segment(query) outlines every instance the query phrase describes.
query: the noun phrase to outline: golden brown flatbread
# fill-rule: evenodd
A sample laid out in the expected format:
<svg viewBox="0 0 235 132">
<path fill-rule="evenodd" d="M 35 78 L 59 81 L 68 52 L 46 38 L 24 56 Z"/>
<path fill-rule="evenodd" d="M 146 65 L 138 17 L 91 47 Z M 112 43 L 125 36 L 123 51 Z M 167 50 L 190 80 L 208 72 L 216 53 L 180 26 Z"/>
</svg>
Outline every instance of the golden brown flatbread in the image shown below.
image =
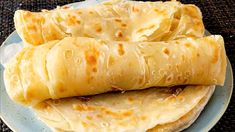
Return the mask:
<svg viewBox="0 0 235 132">
<path fill-rule="evenodd" d="M 226 56 L 224 46 L 223 38 L 218 35 L 201 38 L 186 38 L 178 40 L 165 42 L 134 42 L 107 41 L 90 38 L 79 38 L 68 37 L 58 41 L 53 41 L 37 47 L 26 47 L 7 65 L 4 71 L 4 78 L 6 89 L 9 95 L 14 101 L 27 105 L 31 105 L 50 98 L 55 99 L 76 96 L 92 95 L 117 90 L 124 91 L 128 90 L 145 89 L 151 87 L 181 85 L 223 85 L 225 79 L 226 61 Z"/>
</svg>

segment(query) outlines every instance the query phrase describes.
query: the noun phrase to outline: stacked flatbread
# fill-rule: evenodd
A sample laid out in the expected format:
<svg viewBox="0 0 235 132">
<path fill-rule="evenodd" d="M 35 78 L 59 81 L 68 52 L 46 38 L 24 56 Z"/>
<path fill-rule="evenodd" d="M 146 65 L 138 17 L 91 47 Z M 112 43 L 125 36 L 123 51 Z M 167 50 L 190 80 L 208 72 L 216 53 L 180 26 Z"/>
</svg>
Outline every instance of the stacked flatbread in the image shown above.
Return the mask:
<svg viewBox="0 0 235 132">
<path fill-rule="evenodd" d="M 119 132 L 146 131 L 180 131 L 191 125 L 199 115 L 213 93 L 216 85 L 224 85 L 226 65 L 226 55 L 222 36 L 214 35 L 203 37 L 204 29 L 201 12 L 196 5 L 184 4 L 175 1 L 157 2 L 113 1 L 109 1 L 95 6 L 76 9 L 61 7 L 50 11 L 34 12 L 20 10 L 15 12 L 15 27 L 25 44 L 25 48 L 20 51 L 7 65 L 4 71 L 4 80 L 7 92 L 13 101 L 34 109 L 38 117 L 54 131 L 78 132 L 85 131 Z"/>
</svg>

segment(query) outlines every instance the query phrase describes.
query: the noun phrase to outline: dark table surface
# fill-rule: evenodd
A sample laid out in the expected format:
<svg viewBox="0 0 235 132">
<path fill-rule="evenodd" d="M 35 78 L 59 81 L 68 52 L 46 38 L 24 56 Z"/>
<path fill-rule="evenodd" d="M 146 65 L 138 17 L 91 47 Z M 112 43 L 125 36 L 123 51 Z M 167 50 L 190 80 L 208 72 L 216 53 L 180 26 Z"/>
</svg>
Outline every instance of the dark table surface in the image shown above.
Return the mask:
<svg viewBox="0 0 235 132">
<path fill-rule="evenodd" d="M 235 0 L 181 0 L 182 3 L 191 3 L 195 4 L 200 7 L 201 11 L 202 11 L 204 23 L 207 30 L 213 34 L 221 34 L 224 38 L 227 55 L 234 69 L 235 63 L 235 6 Z M 39 11 L 42 9 L 53 9 L 58 5 L 62 5 L 78 1 L 80 0 L 0 0 L 0 45 L 4 41 L 9 34 L 15 30 L 14 28 L 13 19 L 14 11 L 18 9 L 26 9 L 32 11 Z M 228 131 L 228 132 L 235 131 L 235 94 L 234 91 L 228 108 L 223 116 L 219 121 L 212 129 L 211 131 L 219 131 L 223 132 Z M 0 131 L 5 132 L 9 132 L 11 131 L 0 119 L 1 128 L 0 126 Z"/>
</svg>

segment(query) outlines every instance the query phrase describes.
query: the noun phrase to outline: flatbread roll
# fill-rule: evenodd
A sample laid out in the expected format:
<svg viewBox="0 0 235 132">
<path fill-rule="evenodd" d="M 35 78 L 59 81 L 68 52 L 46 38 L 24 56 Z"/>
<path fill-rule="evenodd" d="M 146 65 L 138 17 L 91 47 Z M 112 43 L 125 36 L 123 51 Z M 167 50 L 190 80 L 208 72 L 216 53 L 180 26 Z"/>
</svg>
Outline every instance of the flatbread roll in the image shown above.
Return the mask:
<svg viewBox="0 0 235 132">
<path fill-rule="evenodd" d="M 194 5 L 186 4 L 185 5 L 175 1 L 161 2 L 147 2 L 125 1 L 110 1 L 105 3 L 90 7 L 78 9 L 65 8 L 59 8 L 49 11 L 37 12 L 33 12 L 21 10 L 16 11 L 14 17 L 15 27 L 18 33 L 24 42 L 24 43 L 32 45 L 39 45 L 47 42 L 53 40 L 63 39 L 65 37 L 89 37 L 102 39 L 120 41 L 158 41 L 171 40 L 183 37 L 203 37 L 204 33 L 204 27 L 201 13 L 199 8 Z"/>
<path fill-rule="evenodd" d="M 58 41 L 52 41 L 44 45 L 33 47 L 26 47 L 13 59 L 6 66 L 4 73 L 4 79 L 7 92 L 14 101 L 27 105 L 36 103 L 50 98 L 55 99 L 76 96 L 92 95 L 112 91 L 122 91 L 139 89 L 143 89 L 151 87 L 181 85 L 191 84 L 196 85 L 223 85 L 225 79 L 226 59 L 223 37 L 218 35 L 201 38 L 186 38 L 178 40 L 166 42 L 135 42 L 105 41 L 100 39 L 86 38 L 76 37 L 78 38 L 68 37 Z"/>
<path fill-rule="evenodd" d="M 43 122 L 54 131 L 65 132 L 91 132 L 95 131 L 100 132 L 156 132 L 175 132 L 183 130 L 193 123 L 200 113 L 210 98 L 214 90 L 214 86 L 186 86 L 185 88 L 181 87 L 167 88 L 154 88 L 138 91 L 130 91 L 123 93 L 113 93 L 103 94 L 82 98 L 71 98 L 56 100 L 48 100 L 41 103 L 34 107 L 34 110 L 39 118 Z"/>
</svg>

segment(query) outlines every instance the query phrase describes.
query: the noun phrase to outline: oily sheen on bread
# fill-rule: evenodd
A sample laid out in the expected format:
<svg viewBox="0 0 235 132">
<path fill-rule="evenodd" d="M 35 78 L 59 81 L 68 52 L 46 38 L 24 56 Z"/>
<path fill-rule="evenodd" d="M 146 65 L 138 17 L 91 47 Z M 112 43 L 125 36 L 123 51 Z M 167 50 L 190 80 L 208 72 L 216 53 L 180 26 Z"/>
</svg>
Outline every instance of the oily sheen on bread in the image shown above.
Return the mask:
<svg viewBox="0 0 235 132">
<path fill-rule="evenodd" d="M 115 131 L 122 132 L 145 132 L 143 131 L 152 132 L 160 131 L 165 132 L 174 132 L 182 130 L 188 127 L 198 116 L 208 101 L 214 90 L 214 86 L 179 86 L 172 88 L 154 88 L 138 91 L 130 91 L 123 93 L 113 93 L 103 94 L 82 98 L 71 98 L 55 100 L 48 100 L 41 103 L 34 107 L 34 110 L 39 118 L 41 120 L 54 131 L 68 132 L 87 132 L 91 131 L 106 132 L 111 132 Z"/>
<path fill-rule="evenodd" d="M 182 4 L 179 2 L 174 1 L 162 2 L 147 2 L 125 1 L 108 1 L 108 2 L 101 4 L 95 6 L 77 9 L 67 8 L 58 8 L 50 11 L 34 12 L 19 10 L 15 12 L 14 21 L 16 30 L 26 44 L 35 45 L 40 45 L 52 40 L 57 40 L 66 37 L 89 37 L 109 40 L 122 41 L 158 41 L 171 40 L 184 37 L 202 37 L 204 34 L 204 26 L 202 20 L 202 16 L 199 8 L 194 5 L 188 4 Z"/>
<path fill-rule="evenodd" d="M 67 97 L 99 94 L 110 91 L 122 91 L 140 89 L 145 89 L 151 87 L 181 85 L 223 85 L 225 79 L 226 59 L 223 38 L 218 35 L 201 38 L 186 38 L 178 40 L 165 42 L 135 42 L 106 41 L 98 39 L 77 37 L 79 38 L 68 37 L 58 41 L 53 41 L 43 45 L 35 47 L 26 47 L 11 60 L 6 66 L 4 73 L 4 79 L 7 92 L 11 98 L 15 101 L 26 105 L 30 105 L 50 98 L 55 99 Z"/>
</svg>

